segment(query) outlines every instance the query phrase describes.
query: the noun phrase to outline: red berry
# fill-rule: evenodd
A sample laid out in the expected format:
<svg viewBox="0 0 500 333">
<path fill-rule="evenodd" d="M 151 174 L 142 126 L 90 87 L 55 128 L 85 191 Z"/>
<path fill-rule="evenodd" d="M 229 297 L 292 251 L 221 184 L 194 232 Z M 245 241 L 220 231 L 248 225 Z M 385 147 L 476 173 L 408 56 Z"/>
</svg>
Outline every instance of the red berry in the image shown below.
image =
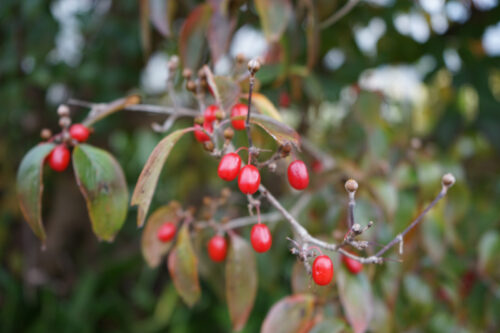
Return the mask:
<svg viewBox="0 0 500 333">
<path fill-rule="evenodd" d="M 349 271 L 354 274 L 358 274 L 361 270 L 362 272 L 363 267 L 362 263 L 344 255 L 342 255 L 342 260 L 344 264 Z"/>
<path fill-rule="evenodd" d="M 244 116 L 246 116 L 248 112 L 248 106 L 244 104 L 240 103 L 235 105 L 234 105 L 232 109 L 231 110 L 231 117 Z M 237 130 L 241 130 L 245 129 L 245 119 L 240 119 L 242 120 L 232 120 L 231 123 L 234 129 Z"/>
<path fill-rule="evenodd" d="M 200 142 L 210 141 L 210 138 L 205 132 L 201 130 L 201 126 L 199 124 L 195 124 L 194 126 L 195 128 L 194 135 L 196 140 Z M 203 127 L 207 132 L 212 133 L 213 129 L 212 124 L 205 121 L 203 125 Z"/>
<path fill-rule="evenodd" d="M 211 123 L 216 120 L 216 112 L 220 110 L 219 109 L 216 105 L 211 105 L 207 107 L 204 112 L 204 118 L 205 122 Z"/>
<path fill-rule="evenodd" d="M 289 164 L 288 171 L 288 178 L 290 185 L 294 188 L 298 190 L 303 190 L 308 186 L 309 182 L 309 176 L 306 165 L 303 161 L 297 160 Z"/>
<path fill-rule="evenodd" d="M 161 225 L 157 231 L 157 235 L 158 239 L 159 240 L 164 243 L 168 242 L 174 238 L 176 231 L 176 226 L 174 223 L 170 222 L 166 222 L 162 225 Z"/>
<path fill-rule="evenodd" d="M 245 165 L 241 170 L 238 179 L 238 185 L 241 192 L 245 194 L 254 194 L 258 190 L 260 183 L 261 179 L 260 174 L 258 170 L 255 166 L 251 165 Z"/>
<path fill-rule="evenodd" d="M 224 155 L 221 160 L 218 167 L 218 174 L 221 179 L 228 181 L 232 181 L 237 177 L 240 170 L 241 164 L 241 160 L 240 156 L 236 153 L 229 153 Z"/>
<path fill-rule="evenodd" d="M 328 285 L 331 281 L 333 277 L 334 271 L 333 264 L 331 260 L 328 256 L 324 255 L 319 255 L 321 256 L 316 257 L 313 263 L 312 268 L 312 276 L 315 283 L 322 286 Z"/>
<path fill-rule="evenodd" d="M 70 162 L 70 154 L 71 156 L 69 149 L 64 145 L 57 145 L 52 151 L 49 156 L 49 166 L 54 170 L 58 172 L 61 172 L 65 170 L 68 166 Z"/>
<path fill-rule="evenodd" d="M 69 132 L 72 138 L 80 142 L 84 142 L 87 141 L 87 140 L 90 135 L 90 130 L 85 126 L 81 124 L 75 124 L 70 127 Z"/>
<path fill-rule="evenodd" d="M 261 253 L 265 252 L 269 250 L 272 244 L 272 237 L 269 228 L 264 224 L 258 223 L 253 226 L 251 232 L 250 240 L 253 247 L 255 251 Z"/>
<path fill-rule="evenodd" d="M 207 245 L 210 258 L 215 262 L 220 262 L 224 261 L 225 258 L 227 253 L 227 244 L 226 240 L 223 236 L 219 235 L 215 235 L 217 236 L 212 237 Z"/>
</svg>

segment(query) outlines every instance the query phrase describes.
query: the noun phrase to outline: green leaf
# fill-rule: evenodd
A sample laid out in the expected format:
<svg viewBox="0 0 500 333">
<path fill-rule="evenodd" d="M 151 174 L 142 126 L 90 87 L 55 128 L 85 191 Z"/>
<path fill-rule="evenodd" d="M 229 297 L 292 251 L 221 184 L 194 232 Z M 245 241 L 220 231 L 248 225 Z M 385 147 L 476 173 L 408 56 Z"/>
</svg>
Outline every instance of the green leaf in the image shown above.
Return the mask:
<svg viewBox="0 0 500 333">
<path fill-rule="evenodd" d="M 352 327 L 355 333 L 361 333 L 366 331 L 372 318 L 373 312 L 373 297 L 370 283 L 367 278 L 364 272 L 359 273 L 355 275 L 347 272 L 341 266 L 337 271 L 337 277 L 340 300 L 345 314 L 348 321 Z"/>
<path fill-rule="evenodd" d="M 43 166 L 45 159 L 51 152 L 55 145 L 51 143 L 44 143 L 33 147 L 24 157 L 19 167 L 17 174 L 17 194 L 21 210 L 24 217 L 35 234 L 44 243 L 46 237 L 42 221 L 42 203 L 43 181 L 42 176 L 43 170 Z"/>
<path fill-rule="evenodd" d="M 279 112 L 274 105 L 265 95 L 258 93 L 253 93 L 252 96 L 252 106 L 256 108 L 261 114 L 268 116 L 278 121 L 282 122 L 283 120 L 280 113 Z M 247 96 L 242 97 L 247 100 L 249 100 Z"/>
<path fill-rule="evenodd" d="M 264 115 L 252 114 L 250 120 L 250 122 L 257 125 L 265 130 L 280 145 L 284 144 L 288 142 L 293 144 L 298 150 L 300 146 L 300 137 L 298 133 L 292 128 L 282 122 L 276 120 Z"/>
<path fill-rule="evenodd" d="M 316 324 L 309 332 L 310 333 L 339 333 L 346 332 L 347 330 L 345 322 L 339 319 L 335 318 L 328 318 Z"/>
<path fill-rule="evenodd" d="M 413 274 L 409 274 L 404 277 L 403 283 L 405 295 L 409 302 L 407 305 L 418 311 L 417 313 L 413 313 L 416 319 L 426 317 L 429 313 L 432 307 L 432 304 L 434 301 L 431 288 L 427 284 L 427 283 L 417 276 Z"/>
<path fill-rule="evenodd" d="M 264 321 L 261 329 L 261 333 L 270 333 L 307 332 L 313 324 L 314 312 L 314 306 L 315 296 L 308 294 L 299 294 L 286 297 L 281 300 L 272 307 L 268 313 Z"/>
<path fill-rule="evenodd" d="M 232 233 L 230 236 L 230 245 L 227 258 L 226 267 L 226 296 L 233 330 L 238 331 L 244 327 L 247 321 L 254 304 L 257 288 L 258 281 L 255 255 L 253 250 L 246 240 Z"/>
<path fill-rule="evenodd" d="M 372 182 L 373 189 L 376 197 L 375 199 L 380 203 L 388 219 L 392 220 L 395 212 L 398 207 L 398 192 L 395 186 L 391 183 L 387 181 L 380 179 L 374 179 Z"/>
<path fill-rule="evenodd" d="M 159 330 L 163 328 L 168 324 L 177 304 L 178 298 L 175 288 L 170 282 L 169 284 L 165 286 L 160 295 L 156 304 L 153 316 L 155 324 L 156 324 L 155 328 Z"/>
<path fill-rule="evenodd" d="M 206 3 L 198 6 L 191 12 L 185 21 L 180 32 L 179 43 L 180 56 L 184 67 L 196 70 L 201 62 L 204 53 L 206 42 L 205 34 L 208 28 L 212 14 L 212 8 L 210 4 Z"/>
<path fill-rule="evenodd" d="M 277 42 L 285 30 L 292 13 L 292 7 L 289 0 L 255 0 L 255 5 L 259 16 L 262 29 L 266 38 L 270 42 Z"/>
<path fill-rule="evenodd" d="M 75 146 L 73 153 L 73 166 L 77 183 L 86 201 L 89 214 L 91 220 L 94 233 L 101 239 L 108 241 L 112 241 L 117 233 L 120 229 L 125 221 L 128 207 L 128 190 L 123 170 L 111 154 L 101 149 L 85 144 Z"/>
<path fill-rule="evenodd" d="M 161 207 L 154 211 L 148 219 L 142 235 L 141 243 L 142 253 L 149 266 L 153 268 L 159 265 L 163 256 L 169 251 L 173 244 L 173 240 L 165 243 L 158 240 L 157 235 L 158 230 L 163 224 L 163 223 L 168 221 L 177 225 L 179 221 L 177 213 L 180 207 L 179 203 L 174 201 L 167 205 Z"/>
<path fill-rule="evenodd" d="M 168 258 L 168 268 L 176 289 L 180 296 L 187 305 L 191 307 L 197 302 L 201 295 L 198 274 L 198 259 L 192 246 L 189 234 L 188 225 L 184 224 L 178 233 L 175 247 L 170 254 Z"/>
<path fill-rule="evenodd" d="M 151 51 L 151 31 L 149 21 L 150 9 L 150 5 L 149 0 L 140 0 L 139 3 L 140 20 L 140 24 L 141 42 L 144 54 L 146 59 L 148 58 Z"/>
<path fill-rule="evenodd" d="M 478 263 L 479 271 L 484 274 L 492 278 L 500 278 L 500 232 L 493 230 L 491 230 L 484 234 L 481 238 L 478 245 L 478 254 L 479 258 Z"/>
<path fill-rule="evenodd" d="M 138 210 L 137 223 L 140 228 L 143 225 L 157 184 L 160 173 L 167 158 L 170 152 L 179 139 L 186 133 L 192 130 L 192 128 L 188 128 L 186 129 L 181 129 L 173 132 L 159 142 L 149 157 L 138 179 L 131 201 L 132 206 L 138 205 Z"/>
</svg>

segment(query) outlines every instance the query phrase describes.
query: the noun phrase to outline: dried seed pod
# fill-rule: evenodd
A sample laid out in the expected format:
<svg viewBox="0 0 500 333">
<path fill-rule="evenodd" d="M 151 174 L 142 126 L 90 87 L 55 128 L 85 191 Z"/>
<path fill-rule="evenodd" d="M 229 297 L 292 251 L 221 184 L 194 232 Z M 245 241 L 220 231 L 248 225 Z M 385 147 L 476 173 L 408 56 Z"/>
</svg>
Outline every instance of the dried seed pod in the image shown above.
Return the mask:
<svg viewBox="0 0 500 333">
<path fill-rule="evenodd" d="M 52 137 L 52 133 L 50 129 L 44 128 L 43 130 L 42 128 L 40 135 L 42 139 L 47 140 L 51 138 Z"/>
<path fill-rule="evenodd" d="M 70 112 L 70 110 L 68 106 L 64 104 L 62 104 L 58 107 L 57 112 L 60 117 L 65 117 L 69 116 Z"/>
<path fill-rule="evenodd" d="M 356 191 L 358 188 L 358 183 L 353 179 L 349 179 L 345 184 L 345 188 L 348 192 L 353 193 L 351 192 L 356 192 Z"/>
<path fill-rule="evenodd" d="M 214 151 L 214 145 L 212 141 L 205 141 L 203 145 L 203 146 L 205 150 L 210 152 Z"/>
<path fill-rule="evenodd" d="M 248 68 L 249 72 L 253 75 L 257 72 L 259 71 L 261 65 L 258 59 L 253 59 L 248 62 Z"/>
<path fill-rule="evenodd" d="M 450 173 L 448 173 L 444 175 L 443 174 L 442 181 L 443 186 L 448 187 L 452 186 L 455 182 L 456 181 L 455 177 Z"/>
<path fill-rule="evenodd" d="M 234 136 L 234 130 L 231 128 L 229 127 L 225 129 L 223 135 L 224 133 L 224 138 L 227 140 L 232 140 L 232 139 Z"/>
</svg>

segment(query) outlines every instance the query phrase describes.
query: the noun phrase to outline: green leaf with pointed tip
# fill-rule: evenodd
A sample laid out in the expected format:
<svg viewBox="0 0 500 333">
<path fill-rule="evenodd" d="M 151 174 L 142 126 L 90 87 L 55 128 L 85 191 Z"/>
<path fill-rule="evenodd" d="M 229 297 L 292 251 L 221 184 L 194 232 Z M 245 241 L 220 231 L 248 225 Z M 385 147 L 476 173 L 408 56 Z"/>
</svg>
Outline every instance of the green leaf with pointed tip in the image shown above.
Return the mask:
<svg viewBox="0 0 500 333">
<path fill-rule="evenodd" d="M 179 44 L 180 56 L 184 67 L 196 70 L 201 62 L 207 42 L 205 34 L 209 26 L 211 15 L 212 17 L 212 6 L 207 2 L 206 4 L 202 4 L 197 7 L 189 14 L 182 27 L 179 38 Z"/>
<path fill-rule="evenodd" d="M 42 221 L 42 203 L 43 181 L 42 177 L 43 171 L 43 166 L 45 159 L 51 152 L 55 145 L 51 143 L 45 143 L 33 147 L 24 157 L 18 169 L 17 176 L 17 194 L 21 210 L 24 217 L 35 234 L 43 243 L 46 237 Z"/>
<path fill-rule="evenodd" d="M 255 0 L 255 5 L 259 16 L 262 29 L 266 38 L 270 42 L 277 42 L 285 30 L 292 13 L 292 7 L 289 0 Z"/>
<path fill-rule="evenodd" d="M 181 129 L 171 133 L 159 142 L 149 157 L 140 175 L 134 190 L 131 201 L 132 206 L 138 205 L 138 210 L 137 223 L 140 228 L 143 225 L 160 175 L 160 173 L 167 158 L 170 152 L 179 139 L 186 133 L 192 130 L 192 128 L 185 129 Z"/>
<path fill-rule="evenodd" d="M 179 220 L 177 212 L 180 207 L 179 203 L 174 201 L 169 204 L 156 209 L 147 220 L 143 233 L 142 232 L 141 245 L 142 253 L 149 266 L 153 268 L 159 265 L 163 256 L 169 251 L 173 244 L 173 241 L 165 242 L 160 241 L 157 236 L 158 229 L 166 222 L 170 222 L 176 225 L 178 224 Z"/>
<path fill-rule="evenodd" d="M 128 190 L 123 170 L 113 156 L 104 150 L 85 144 L 80 144 L 74 148 L 72 157 L 76 180 L 81 192 L 85 198 L 94 233 L 102 240 L 112 241 L 117 233 L 120 229 L 125 221 L 128 207 Z"/>
<path fill-rule="evenodd" d="M 247 321 L 254 304 L 257 288 L 258 281 L 255 255 L 253 250 L 246 240 L 234 234 L 230 236 L 230 245 L 228 253 L 225 272 L 226 280 L 226 296 L 233 330 L 238 331 L 244 327 Z"/>
<path fill-rule="evenodd" d="M 257 125 L 263 129 L 281 145 L 287 143 L 292 143 L 298 150 L 300 147 L 300 137 L 298 133 L 292 128 L 282 122 L 276 120 L 264 115 L 256 114 L 251 114 L 250 122 Z M 238 117 L 233 117 L 236 119 Z"/>
<path fill-rule="evenodd" d="M 337 271 L 337 277 L 339 294 L 342 306 L 347 319 L 351 325 L 355 333 L 361 333 L 366 331 L 372 318 L 373 312 L 373 297 L 370 283 L 363 271 L 357 274 L 352 274 L 348 272 L 341 266 Z"/>
<path fill-rule="evenodd" d="M 188 225 L 184 224 L 178 233 L 177 239 L 175 247 L 170 254 L 168 258 L 168 268 L 176 289 L 180 296 L 187 305 L 191 307 L 197 302 L 201 295 L 201 291 L 199 283 L 198 272 L 198 259 L 192 246 L 189 234 Z"/>
<path fill-rule="evenodd" d="M 304 333 L 308 331 L 313 324 L 314 312 L 314 307 L 315 297 L 310 294 L 298 294 L 283 298 L 270 309 L 264 321 L 261 329 L 261 333 L 284 333 L 291 332 Z"/>
<path fill-rule="evenodd" d="M 479 271 L 484 274 L 494 279 L 500 278 L 500 233 L 494 230 L 490 230 L 482 236 L 478 244 L 478 252 L 479 258 L 478 263 Z"/>
</svg>

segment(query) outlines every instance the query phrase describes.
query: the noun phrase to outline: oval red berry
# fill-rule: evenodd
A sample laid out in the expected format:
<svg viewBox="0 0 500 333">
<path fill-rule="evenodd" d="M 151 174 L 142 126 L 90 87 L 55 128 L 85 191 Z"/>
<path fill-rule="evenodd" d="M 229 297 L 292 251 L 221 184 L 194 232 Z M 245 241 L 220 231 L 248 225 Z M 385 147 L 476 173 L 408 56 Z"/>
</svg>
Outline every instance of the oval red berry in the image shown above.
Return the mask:
<svg viewBox="0 0 500 333">
<path fill-rule="evenodd" d="M 195 138 L 198 142 L 202 142 L 209 141 L 210 139 L 210 137 L 202 130 L 200 129 L 202 128 L 201 125 L 197 124 L 194 125 L 195 129 L 194 134 Z M 210 123 L 206 122 L 204 122 L 203 127 L 207 132 L 212 133 L 213 129 L 212 125 Z"/>
<path fill-rule="evenodd" d="M 231 110 L 231 117 L 244 116 L 246 116 L 248 112 L 248 106 L 244 104 L 240 103 L 235 105 L 234 105 L 232 109 Z M 240 119 L 236 120 L 232 120 L 231 123 L 234 129 L 237 130 L 241 130 L 245 129 L 245 119 Z"/>
<path fill-rule="evenodd" d="M 204 118 L 205 122 L 211 123 L 216 120 L 216 114 L 219 109 L 216 105 L 211 105 L 207 107 L 204 112 Z"/>
<path fill-rule="evenodd" d="M 80 142 L 86 142 L 90 135 L 90 130 L 85 126 L 81 124 L 75 124 L 70 127 L 69 132 L 72 138 Z"/>
<path fill-rule="evenodd" d="M 272 243 L 272 237 L 269 228 L 264 224 L 258 223 L 253 226 L 251 232 L 250 240 L 253 247 L 256 252 L 261 253 L 268 251 L 271 247 Z"/>
<path fill-rule="evenodd" d="M 176 232 L 176 226 L 174 223 L 170 222 L 165 222 L 164 224 L 160 226 L 157 232 L 157 238 L 162 242 L 167 242 L 171 241 L 174 237 Z"/>
<path fill-rule="evenodd" d="M 344 264 L 349 271 L 354 274 L 357 274 L 362 271 L 363 267 L 362 263 L 361 263 L 358 261 L 344 255 L 342 255 L 342 260 Z"/>
<path fill-rule="evenodd" d="M 296 160 L 289 165 L 288 170 L 288 178 L 290 185 L 294 188 L 298 190 L 303 190 L 308 186 L 309 182 L 309 176 L 307 168 L 304 162 L 299 160 Z"/>
<path fill-rule="evenodd" d="M 64 145 L 58 145 L 53 149 L 48 158 L 49 166 L 54 170 L 58 172 L 61 172 L 65 170 L 68 166 L 70 162 L 70 157 L 71 155 L 69 149 Z"/>
<path fill-rule="evenodd" d="M 321 256 L 316 257 L 313 263 L 312 268 L 312 276 L 315 283 L 322 286 L 328 285 L 331 281 L 333 277 L 334 271 L 333 264 L 331 260 L 328 256 L 324 255 L 319 255 Z"/>
<path fill-rule="evenodd" d="M 215 262 L 220 262 L 224 261 L 225 258 L 227 253 L 227 244 L 226 240 L 223 236 L 219 235 L 215 235 L 217 236 L 212 237 L 209 242 L 207 246 L 209 255 L 211 259 Z"/>
<path fill-rule="evenodd" d="M 260 183 L 261 179 L 260 174 L 258 170 L 255 166 L 251 165 L 245 165 L 241 170 L 239 174 L 238 181 L 238 185 L 241 192 L 245 194 L 254 194 L 258 190 Z"/>
<path fill-rule="evenodd" d="M 232 181 L 237 177 L 240 170 L 241 164 L 241 160 L 240 156 L 236 153 L 229 153 L 224 155 L 221 160 L 218 167 L 218 174 L 221 179 L 228 181 Z"/>
</svg>

